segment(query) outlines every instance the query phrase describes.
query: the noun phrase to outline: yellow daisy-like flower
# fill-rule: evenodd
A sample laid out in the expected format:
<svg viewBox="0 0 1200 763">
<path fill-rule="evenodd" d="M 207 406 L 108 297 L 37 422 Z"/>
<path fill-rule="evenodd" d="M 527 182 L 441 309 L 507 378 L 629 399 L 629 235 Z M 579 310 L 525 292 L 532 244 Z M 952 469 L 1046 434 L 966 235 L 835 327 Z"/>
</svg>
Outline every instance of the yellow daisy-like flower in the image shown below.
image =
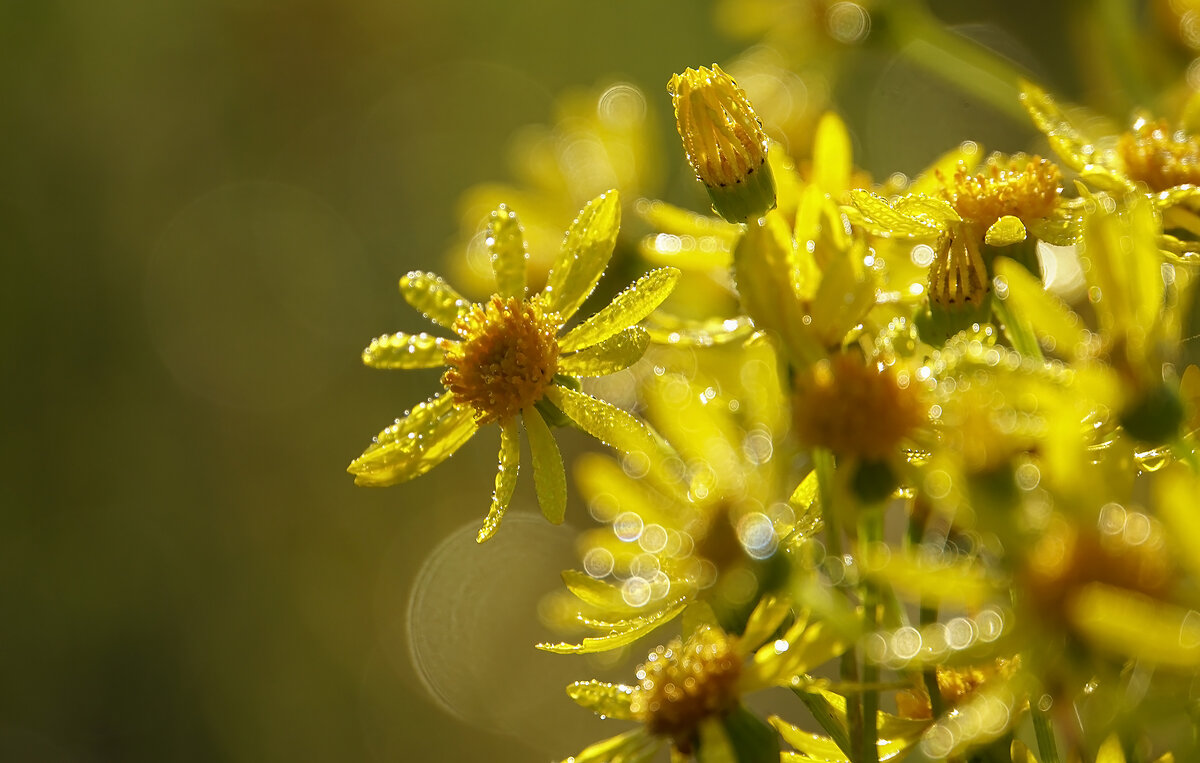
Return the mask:
<svg viewBox="0 0 1200 763">
<path fill-rule="evenodd" d="M 484 424 L 496 422 L 501 430 L 500 462 L 491 508 L 477 539 L 481 542 L 494 534 L 510 502 L 516 482 L 519 459 L 518 415 L 530 442 L 539 507 L 551 522 L 562 522 L 567 494 L 562 459 L 545 417 L 565 417 L 601 441 L 621 451 L 660 454 L 670 449 L 641 419 L 579 391 L 579 378 L 606 375 L 627 367 L 643 355 L 650 337 L 638 324 L 667 297 L 679 277 L 673 267 L 652 270 L 593 316 L 564 332 L 564 326 L 592 292 L 611 257 L 621 218 L 617 192 L 611 191 L 589 202 L 568 230 L 543 292 L 528 297 L 526 282 L 526 243 L 516 214 L 502 206 L 492 214 L 487 236 L 498 292 L 483 303 L 470 303 L 438 276 L 415 271 L 400 279 L 400 290 L 408 303 L 439 325 L 454 331 L 458 338 L 399 333 L 378 337 L 363 351 L 364 364 L 382 369 L 448 367 L 441 380 L 447 391 L 424 402 L 383 430 L 349 468 L 358 485 L 393 485 L 424 474 L 454 453 Z"/>
<path fill-rule="evenodd" d="M 736 760 L 731 736 L 738 736 L 738 750 L 753 749 L 759 759 L 779 759 L 779 743 L 774 731 L 742 705 L 742 696 L 774 686 L 788 686 L 803 690 L 810 688 L 806 673 L 843 653 L 847 641 L 820 621 L 810 621 L 804 613 L 793 613 L 786 601 L 766 595 L 751 614 L 741 636 L 732 636 L 713 624 L 701 624 L 686 637 L 656 648 L 637 669 L 637 686 L 583 680 L 566 688 L 572 699 L 604 717 L 640 722 L 642 727 L 595 744 L 564 763 L 641 762 L 650 760 L 669 742 L 674 760 L 695 754 L 700 760 Z M 767 640 L 790 621 L 789 627 L 774 641 Z"/>
</svg>

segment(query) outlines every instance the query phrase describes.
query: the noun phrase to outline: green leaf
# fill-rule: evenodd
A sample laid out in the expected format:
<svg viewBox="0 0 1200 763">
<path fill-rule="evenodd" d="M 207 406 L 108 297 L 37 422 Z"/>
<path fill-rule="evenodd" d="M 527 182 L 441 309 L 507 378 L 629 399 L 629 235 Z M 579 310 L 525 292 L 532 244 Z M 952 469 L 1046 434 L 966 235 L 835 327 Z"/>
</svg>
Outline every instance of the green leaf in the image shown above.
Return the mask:
<svg viewBox="0 0 1200 763">
<path fill-rule="evenodd" d="M 523 231 L 515 212 L 502 204 L 499 208 L 492 212 L 487 229 L 485 242 L 490 256 L 497 287 L 497 293 L 503 297 L 513 297 L 524 299 L 526 292 L 526 263 L 529 257 Z"/>
<path fill-rule="evenodd" d="M 566 690 L 571 699 L 581 706 L 591 710 L 600 716 L 629 720 L 633 719 L 630 709 L 634 687 L 593 680 L 576 682 L 568 686 Z"/>
<path fill-rule="evenodd" d="M 372 340 L 369 346 L 362 352 L 362 361 L 366 366 L 382 369 L 409 369 L 438 367 L 444 365 L 444 346 L 448 340 L 424 333 L 413 335 L 398 332 L 390 335 L 386 334 Z"/>
<path fill-rule="evenodd" d="M 724 729 L 736 755 L 737 763 L 778 763 L 780 756 L 779 737 L 772 727 L 739 703 L 723 720 Z"/>
<path fill-rule="evenodd" d="M 623 453 L 629 454 L 641 452 L 651 459 L 674 457 L 674 450 L 645 422 L 625 411 L 584 393 L 554 385 L 547 389 L 546 396 L 583 430 L 605 444 Z"/>
<path fill-rule="evenodd" d="M 564 352 L 592 346 L 616 334 L 646 317 L 668 296 L 678 281 L 681 272 L 674 268 L 660 268 L 648 273 L 613 299 L 611 303 L 559 339 L 559 347 Z"/>
<path fill-rule="evenodd" d="M 601 342 L 574 353 L 560 357 L 558 367 L 559 372 L 578 377 L 596 377 L 611 374 L 624 369 L 636 362 L 643 356 L 650 343 L 650 333 L 640 326 L 632 326 Z"/>
<path fill-rule="evenodd" d="M 439 276 L 419 271 L 411 271 L 399 280 L 399 288 L 404 299 L 427 318 L 444 327 L 452 329 L 456 321 L 469 310 L 471 303 Z"/>
<path fill-rule="evenodd" d="M 450 456 L 475 434 L 477 427 L 470 406 L 459 406 L 452 394 L 447 393 L 418 405 L 408 415 L 381 431 L 372 444 L 347 469 L 354 475 L 356 484 L 370 486 L 386 486 L 410 480 L 427 472 Z"/>
<path fill-rule="evenodd" d="M 499 462 L 492 503 L 487 517 L 477 536 L 477 542 L 482 543 L 494 534 L 509 506 L 516 484 L 519 468 L 519 434 L 515 420 L 501 421 L 501 443 L 499 455 Z"/>
<path fill-rule="evenodd" d="M 1004 247 L 1024 241 L 1027 235 L 1026 228 L 1020 219 L 1011 215 L 1007 215 L 1000 218 L 989 227 L 985 233 L 985 242 L 989 245 L 997 247 Z"/>
<path fill-rule="evenodd" d="M 612 190 L 590 201 L 583 209 L 568 229 L 559 254 L 549 273 L 546 287 L 542 293 L 548 310 L 558 313 L 564 322 L 574 314 L 591 293 L 610 260 L 620 226 L 620 205 L 617 191 Z"/>
<path fill-rule="evenodd" d="M 554 437 L 543 419 L 534 407 L 529 407 L 522 411 L 522 417 L 530 444 L 533 463 L 534 479 L 539 506 L 546 519 L 555 524 L 560 524 L 564 519 L 567 496 L 565 473 L 562 457 Z"/>
</svg>

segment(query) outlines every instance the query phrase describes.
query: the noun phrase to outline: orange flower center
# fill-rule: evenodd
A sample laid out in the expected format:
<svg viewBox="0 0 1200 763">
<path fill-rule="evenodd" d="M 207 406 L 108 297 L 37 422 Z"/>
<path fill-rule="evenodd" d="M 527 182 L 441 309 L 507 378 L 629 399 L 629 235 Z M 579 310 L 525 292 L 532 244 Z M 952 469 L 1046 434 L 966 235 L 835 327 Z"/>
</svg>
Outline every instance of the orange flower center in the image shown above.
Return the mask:
<svg viewBox="0 0 1200 763">
<path fill-rule="evenodd" d="M 741 670 L 741 662 L 727 637 L 716 629 L 708 628 L 696 632 L 685 645 L 676 639 L 666 646 L 659 646 L 636 671 L 641 683 L 632 697 L 631 709 L 634 715 L 645 723 L 651 733 L 672 737 L 677 748 L 685 754 L 690 751 L 700 723 L 707 718 L 722 715 L 734 707 L 737 700 L 736 683 Z"/>
<path fill-rule="evenodd" d="M 825 447 L 839 455 L 860 457 L 869 461 L 882 461 L 892 454 L 898 443 L 922 422 L 925 415 L 916 392 L 912 387 L 900 387 L 890 370 L 881 371 L 850 354 L 840 354 L 829 360 L 822 360 L 798 378 L 794 404 L 794 415 L 798 433 L 803 442 L 811 446 Z"/>
<path fill-rule="evenodd" d="M 474 408 L 476 421 L 481 424 L 510 418 L 525 408 L 541 400 L 557 369 L 559 349 L 556 337 L 560 327 L 558 314 L 545 314 L 538 303 L 494 296 L 489 302 L 472 306 L 469 312 L 457 321 L 453 328 L 464 340 L 446 351 L 446 362 L 449 367 L 441 381 L 456 397 Z"/>
<path fill-rule="evenodd" d="M 961 161 L 952 182 L 946 182 L 947 193 L 959 215 L 967 221 L 989 225 L 1005 215 L 1013 215 L 1025 221 L 1050 216 L 1061 191 L 1061 173 L 1056 165 L 1038 156 L 1028 157 L 1017 155 L 1007 159 L 995 157 L 989 158 L 981 172 L 971 174 Z"/>
<path fill-rule="evenodd" d="M 1132 131 L 1122 134 L 1118 143 L 1118 149 L 1127 174 L 1132 180 L 1144 182 L 1152 191 L 1160 191 L 1183 184 L 1200 184 L 1200 146 L 1195 139 L 1182 131 L 1172 133 L 1164 120 L 1153 121 L 1139 120 Z"/>
</svg>

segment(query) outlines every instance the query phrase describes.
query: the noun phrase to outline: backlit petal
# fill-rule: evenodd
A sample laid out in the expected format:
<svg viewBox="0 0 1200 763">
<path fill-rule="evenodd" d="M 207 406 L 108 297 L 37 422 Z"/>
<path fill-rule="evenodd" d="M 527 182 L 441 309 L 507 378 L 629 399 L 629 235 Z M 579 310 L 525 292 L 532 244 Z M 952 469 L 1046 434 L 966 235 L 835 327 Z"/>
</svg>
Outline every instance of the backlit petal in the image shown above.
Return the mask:
<svg viewBox="0 0 1200 763">
<path fill-rule="evenodd" d="M 648 316 L 671 292 L 678 281 L 680 272 L 674 268 L 667 267 L 654 270 L 641 277 L 638 281 L 619 294 L 604 308 L 570 331 L 559 340 L 560 349 L 565 352 L 593 345 L 608 338 Z"/>
<path fill-rule="evenodd" d="M 589 202 L 568 229 L 557 259 L 551 269 L 543 295 L 548 310 L 559 313 L 564 321 L 574 314 L 591 293 L 610 260 L 620 225 L 620 206 L 617 192 L 612 190 Z"/>
<path fill-rule="evenodd" d="M 448 328 L 453 328 L 455 321 L 469 309 L 471 303 L 441 278 L 433 274 L 420 271 L 411 271 L 400 279 L 399 286 L 402 295 L 409 304 L 435 323 Z"/>
<path fill-rule="evenodd" d="M 363 363 L 369 367 L 384 369 L 403 369 L 430 368 L 444 365 L 444 356 L 443 347 L 448 340 L 424 333 L 413 335 L 398 332 L 390 335 L 386 334 L 372 340 L 369 346 L 362 353 Z"/>
<path fill-rule="evenodd" d="M 521 413 L 531 448 L 535 483 L 539 506 L 545 517 L 554 524 L 562 523 L 565 513 L 567 493 L 565 474 L 562 457 L 553 435 L 542 417 L 534 407 L 528 407 Z"/>
<path fill-rule="evenodd" d="M 650 333 L 641 327 L 633 326 L 599 343 L 570 355 L 560 357 L 558 365 L 559 372 L 578 377 L 593 377 L 607 375 L 624 369 L 636 362 L 642 357 L 650 343 Z"/>
<path fill-rule="evenodd" d="M 457 406 L 452 395 L 444 395 L 419 405 L 409 414 L 382 431 L 368 449 L 348 467 L 348 471 L 355 475 L 356 485 L 385 486 L 403 482 L 424 474 L 451 455 L 473 436 L 477 428 L 471 408 Z"/>
<path fill-rule="evenodd" d="M 515 297 L 524 299 L 526 290 L 526 264 L 528 253 L 523 231 L 515 212 L 503 205 L 491 213 L 485 240 L 489 252 L 497 286 L 497 293 L 503 297 Z"/>
<path fill-rule="evenodd" d="M 496 532 L 503 517 L 507 511 L 515 488 L 519 469 L 519 433 L 515 418 L 501 422 L 501 442 L 499 454 L 499 463 L 492 502 L 488 515 L 477 536 L 477 542 L 481 543 L 487 540 Z"/>
</svg>

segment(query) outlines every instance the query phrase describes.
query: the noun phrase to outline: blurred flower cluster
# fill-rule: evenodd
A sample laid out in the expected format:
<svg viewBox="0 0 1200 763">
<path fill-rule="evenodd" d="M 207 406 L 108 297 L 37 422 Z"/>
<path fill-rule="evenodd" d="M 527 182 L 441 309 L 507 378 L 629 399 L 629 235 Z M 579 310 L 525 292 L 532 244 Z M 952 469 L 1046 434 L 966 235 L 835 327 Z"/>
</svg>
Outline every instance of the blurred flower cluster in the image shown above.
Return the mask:
<svg viewBox="0 0 1200 763">
<path fill-rule="evenodd" d="M 579 562 L 541 612 L 560 640 L 538 645 L 554 653 L 595 655 L 597 670 L 657 643 L 624 684 L 582 678 L 566 690 L 576 703 L 626 726 L 567 760 L 645 762 L 661 752 L 706 763 L 821 760 L 1136 761 L 1196 759 L 1200 720 L 1200 103 L 1194 66 L 1165 77 L 1171 60 L 1159 49 L 1124 74 L 1126 92 L 1078 107 L 1017 73 L 1005 60 L 948 33 L 917 3 L 727 0 L 718 22 L 759 42 L 729 66 L 685 68 L 667 86 L 684 151 L 663 153 L 654 146 L 652 100 L 628 82 L 565 99 L 559 121 L 519 144 L 523 177 L 516 185 L 479 187 L 463 197 L 464 233 L 449 262 L 471 300 L 434 275 L 410 272 L 399 285 L 406 300 L 449 333 L 381 335 L 363 353 L 375 368 L 446 368 L 440 393 L 387 426 L 350 468 L 362 485 L 394 484 L 422 475 L 446 459 L 485 423 L 500 428 L 500 466 L 480 542 L 499 530 L 519 470 L 519 427 L 529 439 L 538 502 L 549 521 L 591 523 L 578 537 Z M 840 62 L 881 34 L 891 46 L 918 40 L 919 62 L 1020 116 L 1040 135 L 1020 153 L 988 155 L 976 141 L 952 145 L 913 178 L 895 172 L 879 183 L 855 164 L 852 134 L 831 106 Z M 1193 56 L 1196 9 L 1165 1 L 1141 27 L 1120 28 L 1121 18 L 1080 20 L 1087 44 L 1146 44 L 1153 32 Z M 654 199 L 664 163 L 687 160 L 713 207 L 690 210 Z M 637 280 L 581 321 L 574 321 L 611 261 Z M 571 430 L 582 430 L 614 451 L 573 459 L 574 493 L 557 442 Z M 1096 115 L 1116 103 L 1138 107 L 1124 126 Z M 766 718 L 746 699 L 761 692 L 783 696 Z M 1113 69 L 1095 67 L 1093 86 L 1112 85 Z"/>
</svg>

